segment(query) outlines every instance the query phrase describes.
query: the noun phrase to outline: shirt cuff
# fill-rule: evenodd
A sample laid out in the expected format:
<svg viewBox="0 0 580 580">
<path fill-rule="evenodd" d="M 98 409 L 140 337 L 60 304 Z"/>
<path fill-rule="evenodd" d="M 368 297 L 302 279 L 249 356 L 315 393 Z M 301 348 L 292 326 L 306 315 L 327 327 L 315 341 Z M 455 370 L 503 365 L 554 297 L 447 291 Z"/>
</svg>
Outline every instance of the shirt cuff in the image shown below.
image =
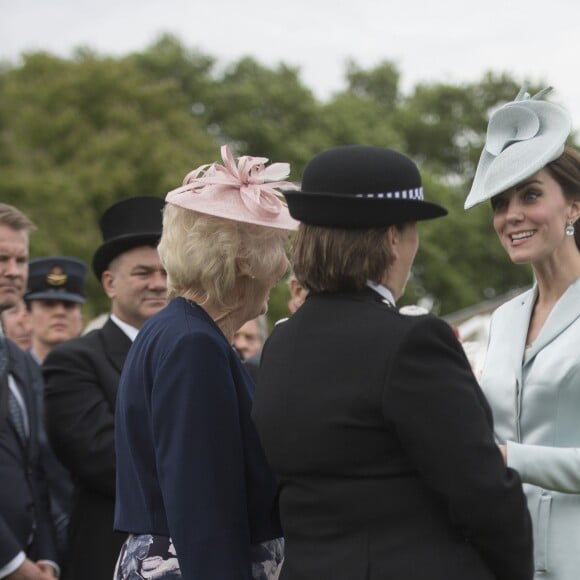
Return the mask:
<svg viewBox="0 0 580 580">
<path fill-rule="evenodd" d="M 39 560 L 38 563 L 44 563 L 50 565 L 54 570 L 57 578 L 59 578 L 61 573 L 61 572 L 60 568 L 56 562 L 49 560 Z"/>
<path fill-rule="evenodd" d="M 0 568 L 0 579 L 6 577 L 16 571 L 22 564 L 25 561 L 26 557 L 24 552 L 19 552 L 16 556 L 5 565 Z"/>
</svg>

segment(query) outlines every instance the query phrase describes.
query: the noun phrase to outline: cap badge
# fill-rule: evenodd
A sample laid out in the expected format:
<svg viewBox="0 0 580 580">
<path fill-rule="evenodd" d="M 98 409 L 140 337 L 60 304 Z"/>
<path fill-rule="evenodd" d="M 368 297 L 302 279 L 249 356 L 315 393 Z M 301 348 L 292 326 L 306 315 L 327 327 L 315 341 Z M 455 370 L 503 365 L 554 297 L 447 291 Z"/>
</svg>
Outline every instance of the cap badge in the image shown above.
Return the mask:
<svg viewBox="0 0 580 580">
<path fill-rule="evenodd" d="M 64 270 L 59 266 L 53 266 L 50 272 L 46 278 L 47 283 L 52 286 L 62 286 L 66 284 L 68 277 L 64 272 Z"/>
</svg>

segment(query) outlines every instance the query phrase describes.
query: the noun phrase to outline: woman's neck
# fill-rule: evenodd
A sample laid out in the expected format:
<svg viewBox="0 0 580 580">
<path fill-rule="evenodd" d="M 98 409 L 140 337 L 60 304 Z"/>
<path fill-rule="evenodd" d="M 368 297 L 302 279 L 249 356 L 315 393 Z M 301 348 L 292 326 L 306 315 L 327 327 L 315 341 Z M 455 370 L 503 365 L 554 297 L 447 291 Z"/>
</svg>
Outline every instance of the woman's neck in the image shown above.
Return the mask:
<svg viewBox="0 0 580 580">
<path fill-rule="evenodd" d="M 230 344 L 233 344 L 235 332 L 247 321 L 242 319 L 239 315 L 239 310 L 226 311 L 222 310 L 220 311 L 215 311 L 215 314 L 208 312 L 216 324 L 220 329 Z"/>
<path fill-rule="evenodd" d="M 243 310 L 239 305 L 231 308 L 225 308 L 222 306 L 216 306 L 207 302 L 200 300 L 198 296 L 184 294 L 182 297 L 201 306 L 220 329 L 230 344 L 233 344 L 234 334 L 249 318 L 245 318 Z"/>
<path fill-rule="evenodd" d="M 540 265 L 535 264 L 533 268 L 538 290 L 536 301 L 533 308 L 528 330 L 526 343 L 528 346 L 534 342 L 555 305 L 561 297 L 574 282 L 580 278 L 580 253 L 578 251 L 568 259 L 554 259 L 545 262 Z"/>
<path fill-rule="evenodd" d="M 533 269 L 538 289 L 538 302 L 545 305 L 554 305 L 566 291 L 580 276 L 580 252 L 576 251 L 572 256 L 561 256 L 551 260 L 538 264 L 533 265 Z"/>
</svg>

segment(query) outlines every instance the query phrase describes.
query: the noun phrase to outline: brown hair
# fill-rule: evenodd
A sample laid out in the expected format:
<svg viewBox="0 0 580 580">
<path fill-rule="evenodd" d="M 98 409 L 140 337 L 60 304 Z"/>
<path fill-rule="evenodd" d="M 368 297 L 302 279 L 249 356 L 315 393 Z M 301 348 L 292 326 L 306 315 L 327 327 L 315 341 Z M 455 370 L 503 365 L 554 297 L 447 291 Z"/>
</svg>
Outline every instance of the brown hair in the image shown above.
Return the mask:
<svg viewBox="0 0 580 580">
<path fill-rule="evenodd" d="M 385 236 L 390 226 L 365 229 L 346 229 L 309 225 L 301 223 L 293 243 L 293 267 L 295 275 L 308 290 L 316 292 L 334 292 L 342 290 L 352 290 L 359 291 L 365 287 L 367 280 L 379 283 L 385 272 L 392 262 L 393 258 Z"/>
<path fill-rule="evenodd" d="M 580 200 L 580 153 L 574 148 L 567 146 L 561 156 L 555 160 L 547 164 L 546 168 L 561 187 L 564 195 L 569 200 Z M 578 248 L 580 251 L 580 219 L 574 223 L 575 233 L 575 240 Z"/>
<path fill-rule="evenodd" d="M 0 225 L 8 226 L 14 230 L 29 232 L 35 229 L 35 225 L 28 217 L 15 207 L 4 203 L 0 203 Z"/>
</svg>

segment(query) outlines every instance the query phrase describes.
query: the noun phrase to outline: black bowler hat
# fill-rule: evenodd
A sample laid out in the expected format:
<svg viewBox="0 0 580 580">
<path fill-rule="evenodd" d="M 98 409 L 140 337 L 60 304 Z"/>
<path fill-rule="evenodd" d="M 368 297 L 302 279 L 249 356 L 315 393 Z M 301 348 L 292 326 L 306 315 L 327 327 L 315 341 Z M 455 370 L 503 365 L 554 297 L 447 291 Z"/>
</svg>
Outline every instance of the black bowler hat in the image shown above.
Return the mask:
<svg viewBox="0 0 580 580">
<path fill-rule="evenodd" d="M 92 263 L 93 270 L 99 281 L 102 274 L 108 267 L 112 260 L 122 253 L 139 246 L 157 246 L 162 230 L 162 210 L 164 206 L 163 199 L 152 196 L 137 196 L 128 198 L 116 203 L 107 209 L 102 216 L 99 223 L 103 239 L 103 243 L 95 252 Z"/>
<path fill-rule="evenodd" d="M 24 301 L 39 300 L 58 300 L 68 302 L 85 303 L 84 288 L 87 275 L 87 268 L 84 262 L 75 258 L 60 256 L 47 257 L 34 259 L 29 262 L 28 288 L 24 296 Z"/>
<path fill-rule="evenodd" d="M 406 156 L 387 148 L 367 146 L 341 146 L 324 151 L 314 157 L 305 168 L 300 191 L 283 191 L 292 217 L 306 224 L 344 228 L 370 228 L 436 218 L 447 214 L 447 210 L 439 205 L 424 201 L 421 177 L 416 165 Z"/>
</svg>

